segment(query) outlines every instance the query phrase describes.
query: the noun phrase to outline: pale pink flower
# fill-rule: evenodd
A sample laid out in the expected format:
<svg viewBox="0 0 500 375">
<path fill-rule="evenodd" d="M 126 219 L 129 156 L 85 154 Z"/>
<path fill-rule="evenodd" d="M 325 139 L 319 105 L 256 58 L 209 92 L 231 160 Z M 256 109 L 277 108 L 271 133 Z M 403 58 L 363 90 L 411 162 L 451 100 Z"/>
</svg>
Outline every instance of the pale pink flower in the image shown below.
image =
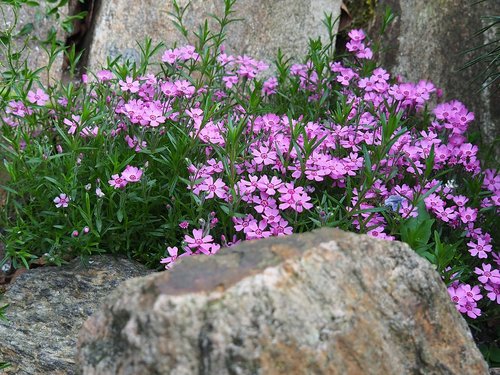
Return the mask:
<svg viewBox="0 0 500 375">
<path fill-rule="evenodd" d="M 53 202 L 56 203 L 56 207 L 59 208 L 63 207 L 64 208 L 68 207 L 70 199 L 66 194 L 63 193 L 58 196 L 59 197 L 54 198 Z"/>
<path fill-rule="evenodd" d="M 142 176 L 143 172 L 141 169 L 128 165 L 125 169 L 121 174 L 121 178 L 122 178 L 127 182 L 139 182 Z"/>
<path fill-rule="evenodd" d="M 49 96 L 45 93 L 45 91 L 39 88 L 35 91 L 37 92 L 30 91 L 28 92 L 27 99 L 32 103 L 41 106 L 45 105 L 48 101 L 49 100 Z"/>
</svg>

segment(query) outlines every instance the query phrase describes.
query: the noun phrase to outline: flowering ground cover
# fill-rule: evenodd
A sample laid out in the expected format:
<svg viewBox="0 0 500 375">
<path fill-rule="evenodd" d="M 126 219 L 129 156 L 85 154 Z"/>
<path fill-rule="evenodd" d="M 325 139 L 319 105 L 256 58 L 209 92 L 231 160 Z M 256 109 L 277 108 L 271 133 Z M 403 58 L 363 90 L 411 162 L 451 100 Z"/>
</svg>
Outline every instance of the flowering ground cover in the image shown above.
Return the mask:
<svg viewBox="0 0 500 375">
<path fill-rule="evenodd" d="M 369 37 L 361 30 L 351 30 L 345 54 L 335 56 L 330 45 L 311 39 L 309 52 L 302 63 L 292 63 L 279 54 L 274 68 L 251 57 L 227 55 L 222 44 L 230 13 L 227 9 L 218 34 L 200 28 L 198 44 L 165 49 L 145 42 L 141 64 L 110 62 L 102 71 L 86 73 L 81 82 L 45 88 L 33 77 L 2 92 L 0 146 L 9 180 L 2 188 L 7 195 L 0 226 L 4 227 L 5 262 L 21 268 L 42 257 L 48 262 L 59 264 L 70 258 L 103 252 L 122 253 L 154 267 L 171 269 L 179 258 L 201 254 L 210 256 L 241 241 L 288 235 L 326 226 L 363 233 L 383 240 L 402 240 L 433 264 L 447 285 L 451 300 L 478 333 L 499 340 L 492 327 L 498 322 L 500 298 L 500 253 L 496 250 L 500 191 L 500 175 L 478 159 L 478 147 L 467 140 L 467 130 L 475 116 L 460 101 L 441 102 L 441 91 L 428 81 L 407 82 L 376 65 Z M 148 62 L 161 49 L 161 65 Z M 325 23 L 332 31 L 332 20 L 327 17 Z"/>
</svg>

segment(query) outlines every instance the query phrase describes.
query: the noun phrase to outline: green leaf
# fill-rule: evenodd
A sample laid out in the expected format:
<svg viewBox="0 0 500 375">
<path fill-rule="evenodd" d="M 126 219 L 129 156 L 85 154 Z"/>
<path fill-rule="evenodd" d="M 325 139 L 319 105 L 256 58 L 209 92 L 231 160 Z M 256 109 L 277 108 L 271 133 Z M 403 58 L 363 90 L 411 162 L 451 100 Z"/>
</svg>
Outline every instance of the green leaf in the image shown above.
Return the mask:
<svg viewBox="0 0 500 375">
<path fill-rule="evenodd" d="M 118 221 L 121 223 L 123 220 L 123 211 L 120 209 L 119 209 L 116 214 L 117 216 Z"/>
<path fill-rule="evenodd" d="M 21 29 L 18 34 L 18 36 L 25 36 L 29 34 L 33 31 L 34 27 L 33 23 L 26 23 Z"/>
</svg>

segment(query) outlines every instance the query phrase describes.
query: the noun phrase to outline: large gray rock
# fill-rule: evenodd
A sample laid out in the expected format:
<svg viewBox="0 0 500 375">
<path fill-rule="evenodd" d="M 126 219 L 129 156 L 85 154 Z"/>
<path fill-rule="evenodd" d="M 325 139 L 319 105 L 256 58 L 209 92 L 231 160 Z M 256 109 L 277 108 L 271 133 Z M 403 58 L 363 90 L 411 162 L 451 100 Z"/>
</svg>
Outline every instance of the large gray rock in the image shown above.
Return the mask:
<svg viewBox="0 0 500 375">
<path fill-rule="evenodd" d="M 90 258 L 89 265 L 83 265 L 78 260 L 61 267 L 44 267 L 31 270 L 18 276 L 0 301 L 0 305 L 9 304 L 5 314 L 9 321 L 0 321 L 0 360 L 12 365 L 1 374 L 32 375 L 67 375 L 76 373 L 75 359 L 77 334 L 82 324 L 91 314 L 95 312 L 102 301 L 119 283 L 129 278 L 146 275 L 148 272 L 143 266 L 125 259 L 116 259 L 110 256 L 95 256 Z"/>
<path fill-rule="evenodd" d="M 210 257 L 202 256 L 184 259 L 170 271 L 127 281 L 105 301 L 101 309 L 85 322 L 79 336 L 78 361 L 83 375 L 157 374 L 185 375 L 192 374 L 329 374 L 487 374 L 488 370 L 465 322 L 450 301 L 445 286 L 427 261 L 419 257 L 404 243 L 384 241 L 331 229 L 325 229 L 306 234 L 248 242 Z"/>
<path fill-rule="evenodd" d="M 464 0 L 379 0 L 376 9 L 376 23 L 372 35 L 378 29 L 386 6 L 390 6 L 397 17 L 382 40 L 384 51 L 380 55 L 380 63 L 393 73 L 400 74 L 410 81 L 428 79 L 444 90 L 444 100 L 459 99 L 476 115 L 476 123 L 480 128 L 483 141 L 490 143 L 500 135 L 500 91 L 498 83 L 488 89 L 480 91 L 480 81 L 475 80 L 480 72 L 485 69 L 485 64 L 479 64 L 463 71 L 459 71 L 475 54 L 462 55 L 467 49 L 491 42 L 498 37 L 494 29 L 477 37 L 473 35 L 489 22 L 481 17 L 500 14 L 500 1 L 494 0 L 479 2 Z M 500 150 L 497 146 L 497 155 L 500 155 Z"/>
<path fill-rule="evenodd" d="M 280 47 L 288 57 L 299 58 L 306 53 L 309 38 L 321 37 L 325 42 L 328 38 L 328 33 L 322 22 L 325 13 L 332 13 L 334 20 L 340 13 L 341 0 L 278 0 L 272 1 L 250 0 L 237 0 L 232 18 L 244 18 L 244 20 L 229 25 L 226 44 L 228 53 L 247 54 L 255 58 L 272 60 Z M 173 24 L 168 13 L 173 11 L 172 0 L 149 0 L 139 1 L 117 0 L 103 0 L 96 15 L 92 39 L 90 44 L 89 67 L 94 70 L 106 63 L 107 56 L 114 58 L 121 54 L 125 58 L 138 61 L 140 57 L 140 50 L 135 41 L 143 42 L 146 37 L 151 37 L 154 42 L 164 42 L 171 47 L 175 41 L 185 45 L 186 42 Z M 222 16 L 224 5 L 222 0 L 192 0 L 184 18 L 186 27 L 190 32 L 190 43 L 194 42 L 193 32 L 198 32 L 198 26 L 212 13 Z M 189 2 L 186 0 L 178 0 L 179 5 L 184 6 Z"/>
</svg>

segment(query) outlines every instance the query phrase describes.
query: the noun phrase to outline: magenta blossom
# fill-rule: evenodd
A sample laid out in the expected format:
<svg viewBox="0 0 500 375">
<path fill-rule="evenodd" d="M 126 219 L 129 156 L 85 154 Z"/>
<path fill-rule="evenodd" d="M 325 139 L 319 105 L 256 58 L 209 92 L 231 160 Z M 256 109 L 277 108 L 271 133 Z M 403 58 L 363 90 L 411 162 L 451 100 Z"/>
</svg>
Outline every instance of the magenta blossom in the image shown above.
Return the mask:
<svg viewBox="0 0 500 375">
<path fill-rule="evenodd" d="M 496 301 L 497 304 L 500 304 L 500 284 L 490 283 L 492 284 L 487 284 L 484 286 L 485 290 L 489 292 L 487 295 L 488 298 L 492 301 Z"/>
<path fill-rule="evenodd" d="M 113 174 L 108 182 L 108 183 L 116 189 L 120 189 L 125 187 L 127 185 L 127 181 L 121 177 L 117 174 Z M 96 194 L 98 194 L 97 190 L 96 189 Z M 100 192 L 103 196 L 104 194 L 103 195 L 101 190 Z"/>
<path fill-rule="evenodd" d="M 475 274 L 479 275 L 478 279 L 481 283 L 485 284 L 489 282 L 497 284 L 500 284 L 500 274 L 499 270 L 493 269 L 495 270 L 491 270 L 492 267 L 491 264 L 486 264 L 482 263 L 482 269 L 476 267 L 474 271 Z"/>
<path fill-rule="evenodd" d="M 203 229 L 193 229 L 193 237 L 189 236 L 190 235 L 185 235 L 184 240 L 189 248 L 194 250 L 198 250 L 206 255 L 210 254 L 212 246 L 213 238 L 211 235 L 203 235 Z"/>
<path fill-rule="evenodd" d="M 165 269 L 170 269 L 178 258 L 178 248 L 176 247 L 167 247 L 167 250 L 170 256 L 165 258 L 162 258 L 160 262 L 161 264 L 165 264 Z"/>
</svg>

